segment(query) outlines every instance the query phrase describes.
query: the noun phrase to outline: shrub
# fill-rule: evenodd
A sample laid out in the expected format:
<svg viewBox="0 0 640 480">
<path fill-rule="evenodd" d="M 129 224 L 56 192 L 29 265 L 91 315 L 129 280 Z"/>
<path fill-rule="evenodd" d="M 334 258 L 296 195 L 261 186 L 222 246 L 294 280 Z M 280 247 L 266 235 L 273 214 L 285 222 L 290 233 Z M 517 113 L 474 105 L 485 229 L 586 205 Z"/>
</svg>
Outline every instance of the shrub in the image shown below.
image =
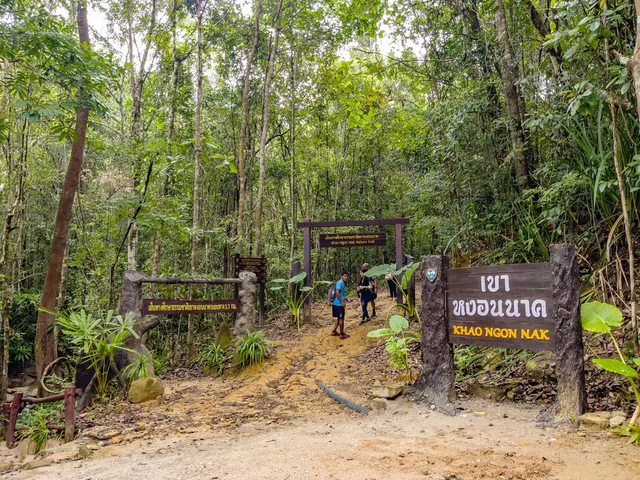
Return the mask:
<svg viewBox="0 0 640 480">
<path fill-rule="evenodd" d="M 196 356 L 195 363 L 199 363 L 205 370 L 214 370 L 217 375 L 221 375 L 225 364 L 229 359 L 230 357 L 227 353 L 226 349 L 216 344 L 211 343 L 204 347 Z"/>
<path fill-rule="evenodd" d="M 265 338 L 265 332 L 261 330 L 253 333 L 247 330 L 245 335 L 236 339 L 235 357 L 237 364 L 243 367 L 262 362 L 267 356 L 269 347 L 272 345 L 272 342 Z"/>
</svg>

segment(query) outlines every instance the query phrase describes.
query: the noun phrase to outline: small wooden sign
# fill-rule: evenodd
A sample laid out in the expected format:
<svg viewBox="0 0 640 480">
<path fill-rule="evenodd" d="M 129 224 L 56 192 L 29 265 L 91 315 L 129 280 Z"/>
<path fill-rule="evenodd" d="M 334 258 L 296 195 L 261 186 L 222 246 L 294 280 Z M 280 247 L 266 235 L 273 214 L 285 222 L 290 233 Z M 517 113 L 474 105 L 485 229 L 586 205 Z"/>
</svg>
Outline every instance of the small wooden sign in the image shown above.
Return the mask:
<svg viewBox="0 0 640 480">
<path fill-rule="evenodd" d="M 266 283 L 267 277 L 267 262 L 265 258 L 251 257 L 243 257 L 235 256 L 235 276 L 237 277 L 241 271 L 247 271 L 255 273 L 257 277 L 257 283 L 262 284 Z"/>
<path fill-rule="evenodd" d="M 339 247 L 375 246 L 382 246 L 386 245 L 386 233 L 382 232 L 369 232 L 365 233 L 330 234 L 320 234 L 320 248 Z"/>
<path fill-rule="evenodd" d="M 142 311 L 143 315 L 168 315 L 187 314 L 210 313 L 237 312 L 239 307 L 239 299 L 219 300 L 206 301 L 159 299 L 143 299 Z"/>
<path fill-rule="evenodd" d="M 551 263 L 534 263 L 451 269 L 447 273 L 447 307 L 449 343 L 550 351 L 555 351 L 555 327 L 552 310 L 553 304 Z"/>
</svg>

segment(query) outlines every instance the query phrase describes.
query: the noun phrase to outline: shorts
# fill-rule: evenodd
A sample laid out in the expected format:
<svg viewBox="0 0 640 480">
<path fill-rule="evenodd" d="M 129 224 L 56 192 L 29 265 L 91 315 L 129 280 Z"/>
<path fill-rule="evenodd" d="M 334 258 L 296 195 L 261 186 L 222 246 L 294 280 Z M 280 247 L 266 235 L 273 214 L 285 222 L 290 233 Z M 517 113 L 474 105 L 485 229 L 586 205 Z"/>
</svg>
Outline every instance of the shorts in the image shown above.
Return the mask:
<svg viewBox="0 0 640 480">
<path fill-rule="evenodd" d="M 338 318 L 343 318 L 345 315 L 345 307 L 342 306 L 332 305 L 333 317 Z"/>
</svg>

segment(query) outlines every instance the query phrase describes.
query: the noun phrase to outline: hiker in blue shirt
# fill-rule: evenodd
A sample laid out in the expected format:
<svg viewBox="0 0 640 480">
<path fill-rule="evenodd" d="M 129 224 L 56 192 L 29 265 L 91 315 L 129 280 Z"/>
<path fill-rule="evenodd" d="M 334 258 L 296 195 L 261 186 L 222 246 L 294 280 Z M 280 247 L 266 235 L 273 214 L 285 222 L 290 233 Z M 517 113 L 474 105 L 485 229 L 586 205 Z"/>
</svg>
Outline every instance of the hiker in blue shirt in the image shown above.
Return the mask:
<svg viewBox="0 0 640 480">
<path fill-rule="evenodd" d="M 341 340 L 351 337 L 344 333 L 344 326 L 346 298 L 346 283 L 349 276 L 348 272 L 342 271 L 340 280 L 338 280 L 335 286 L 336 296 L 332 303 L 332 307 L 333 315 L 336 319 L 336 323 L 331 333 L 331 336 L 340 336 Z"/>
</svg>

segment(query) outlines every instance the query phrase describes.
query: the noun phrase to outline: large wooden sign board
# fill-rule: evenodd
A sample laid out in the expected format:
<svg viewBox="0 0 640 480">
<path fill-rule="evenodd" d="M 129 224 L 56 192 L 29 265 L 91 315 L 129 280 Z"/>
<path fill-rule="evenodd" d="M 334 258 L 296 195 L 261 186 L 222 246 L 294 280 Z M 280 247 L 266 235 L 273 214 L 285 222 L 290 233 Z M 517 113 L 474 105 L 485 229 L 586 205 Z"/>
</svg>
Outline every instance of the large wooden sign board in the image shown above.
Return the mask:
<svg viewBox="0 0 640 480">
<path fill-rule="evenodd" d="M 449 338 L 451 343 L 458 344 L 555 351 L 555 326 L 552 315 L 553 295 L 550 263 L 536 263 L 450 269 L 447 274 L 447 314 Z"/>
<path fill-rule="evenodd" d="M 573 422 L 587 409 L 584 369 L 584 357 L 580 316 L 580 281 L 576 246 L 568 244 L 549 245 L 550 263 L 504 265 L 454 269 L 448 269 L 448 258 L 438 255 L 422 256 L 421 267 L 423 274 L 421 316 L 422 326 L 422 368 L 414 387 L 414 399 L 450 415 L 456 415 L 454 384 L 456 375 L 452 343 L 459 344 L 537 350 L 555 351 L 555 369 L 558 395 L 555 408 L 548 410 L 556 422 Z"/>
<path fill-rule="evenodd" d="M 382 232 L 368 232 L 366 233 L 327 234 L 320 234 L 319 239 L 321 249 L 322 248 L 357 247 L 358 246 L 386 246 L 386 233 Z"/>
<path fill-rule="evenodd" d="M 265 258 L 251 257 L 241 257 L 237 256 L 234 257 L 235 263 L 234 267 L 236 278 L 241 271 L 248 271 L 256 274 L 258 284 L 265 284 L 267 277 L 267 262 Z"/>
<path fill-rule="evenodd" d="M 142 315 L 169 315 L 188 314 L 211 313 L 234 312 L 238 311 L 239 302 L 237 298 L 236 299 L 207 301 L 185 300 L 157 299 L 143 299 L 142 310 Z"/>
</svg>

